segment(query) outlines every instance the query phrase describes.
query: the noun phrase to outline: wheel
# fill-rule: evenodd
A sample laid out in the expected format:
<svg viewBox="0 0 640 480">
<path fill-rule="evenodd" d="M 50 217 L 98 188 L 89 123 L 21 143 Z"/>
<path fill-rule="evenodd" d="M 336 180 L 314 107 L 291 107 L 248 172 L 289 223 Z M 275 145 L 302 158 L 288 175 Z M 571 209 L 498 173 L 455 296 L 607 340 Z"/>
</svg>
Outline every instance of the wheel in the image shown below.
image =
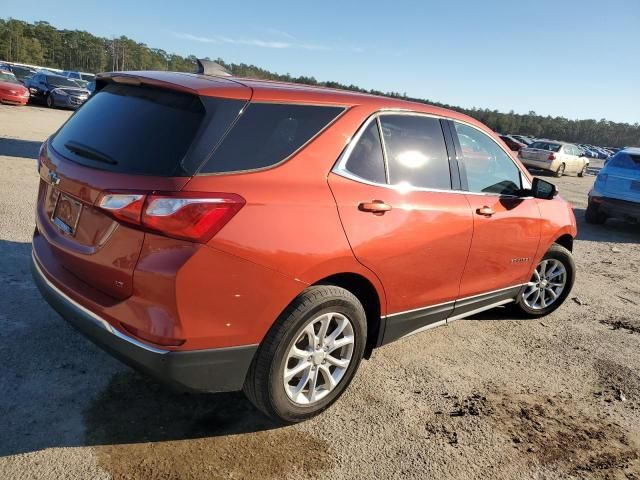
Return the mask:
<svg viewBox="0 0 640 480">
<path fill-rule="evenodd" d="M 53 108 L 55 106 L 52 98 L 51 95 L 48 95 L 46 98 L 46 104 L 49 108 Z"/>
<path fill-rule="evenodd" d="M 365 312 L 361 304 L 355 296 L 345 289 L 329 285 L 321 285 L 308 288 L 297 297 L 281 315 L 267 334 L 258 350 L 248 373 L 244 388 L 245 394 L 256 407 L 271 418 L 284 423 L 297 423 L 319 414 L 337 400 L 352 380 L 362 358 L 366 342 L 367 328 Z"/>
<path fill-rule="evenodd" d="M 587 169 L 587 165 L 584 165 L 582 169 L 578 174 L 578 177 L 584 177 L 586 173 Z"/>
<path fill-rule="evenodd" d="M 560 165 L 556 171 L 555 174 L 556 177 L 562 177 L 565 171 L 566 166 L 565 165 L 564 163 Z"/>
<path fill-rule="evenodd" d="M 590 201 L 589 201 L 588 205 L 585 211 L 585 221 L 590 224 L 604 224 L 607 218 L 604 213 L 600 211 L 599 206 Z"/>
<path fill-rule="evenodd" d="M 530 280 L 524 287 L 518 297 L 515 305 L 521 314 L 530 317 L 539 317 L 547 315 L 559 307 L 565 301 L 573 286 L 575 279 L 575 264 L 571 253 L 565 248 L 557 244 L 553 244 L 536 267 Z"/>
</svg>

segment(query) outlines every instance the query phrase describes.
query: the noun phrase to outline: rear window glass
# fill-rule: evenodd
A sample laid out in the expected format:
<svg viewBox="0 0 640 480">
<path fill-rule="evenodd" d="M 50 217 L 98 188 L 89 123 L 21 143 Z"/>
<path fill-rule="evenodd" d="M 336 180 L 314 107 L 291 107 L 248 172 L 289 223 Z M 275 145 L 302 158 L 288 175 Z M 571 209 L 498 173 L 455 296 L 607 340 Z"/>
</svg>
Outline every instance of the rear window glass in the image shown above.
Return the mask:
<svg viewBox="0 0 640 480">
<path fill-rule="evenodd" d="M 608 166 L 616 168 L 620 168 L 636 170 L 640 170 L 640 155 L 635 155 L 624 152 L 619 152 L 613 156 L 607 163 Z"/>
<path fill-rule="evenodd" d="M 532 148 L 546 150 L 554 152 L 558 152 L 562 146 L 559 144 L 546 142 L 538 141 L 533 143 L 528 147 Z"/>
<path fill-rule="evenodd" d="M 284 104 L 255 103 L 249 105 L 212 156 L 201 169 L 200 173 L 215 173 L 252 170 L 274 165 L 284 160 L 305 144 L 333 120 L 343 111 L 343 107 Z"/>
<path fill-rule="evenodd" d="M 52 145 L 57 152 L 73 161 L 90 167 L 122 173 L 167 176 L 185 174 L 181 164 L 207 114 L 216 116 L 216 107 L 210 107 L 208 101 L 206 110 L 199 97 L 167 90 L 136 86 L 109 84 L 97 93 L 77 111 L 54 137 Z M 232 122 L 241 107 L 236 105 L 235 113 L 227 120 L 220 137 Z M 217 99 L 219 108 L 226 105 L 225 100 Z M 235 102 L 229 101 L 232 106 Z"/>
</svg>

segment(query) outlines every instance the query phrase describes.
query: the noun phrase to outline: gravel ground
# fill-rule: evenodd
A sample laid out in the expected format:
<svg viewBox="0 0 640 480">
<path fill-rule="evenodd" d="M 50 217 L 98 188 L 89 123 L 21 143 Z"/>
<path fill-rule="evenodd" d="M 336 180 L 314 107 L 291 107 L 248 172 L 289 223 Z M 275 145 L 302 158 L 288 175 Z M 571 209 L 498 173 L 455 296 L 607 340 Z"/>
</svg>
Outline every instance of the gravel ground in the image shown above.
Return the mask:
<svg viewBox="0 0 640 480">
<path fill-rule="evenodd" d="M 40 142 L 66 119 L 70 112 L 33 107 L 0 107 L 0 270 L 0 479 L 251 478 L 273 479 L 288 478 L 499 478 L 593 478 L 640 479 L 640 246 L 640 227 L 613 222 L 596 227 L 583 224 L 586 195 L 594 176 L 554 178 L 564 196 L 574 204 L 580 231 L 574 252 L 579 270 L 574 291 L 564 306 L 542 321 L 517 321 L 498 309 L 396 342 L 376 351 L 372 359 L 364 362 L 349 390 L 335 406 L 319 417 L 298 426 L 279 428 L 258 414 L 240 394 L 192 395 L 175 393 L 129 370 L 76 333 L 45 304 L 30 280 L 29 265 L 37 180 L 33 161 Z"/>
</svg>

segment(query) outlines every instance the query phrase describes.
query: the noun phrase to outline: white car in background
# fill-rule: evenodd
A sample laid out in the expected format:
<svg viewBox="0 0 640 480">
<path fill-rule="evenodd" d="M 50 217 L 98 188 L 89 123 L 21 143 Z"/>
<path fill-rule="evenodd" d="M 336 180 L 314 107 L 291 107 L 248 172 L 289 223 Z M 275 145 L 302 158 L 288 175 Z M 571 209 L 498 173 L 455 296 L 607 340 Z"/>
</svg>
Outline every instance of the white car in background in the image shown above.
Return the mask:
<svg viewBox="0 0 640 480">
<path fill-rule="evenodd" d="M 526 167 L 541 169 L 554 173 L 556 177 L 560 177 L 564 174 L 570 173 L 574 173 L 581 177 L 585 174 L 589 164 L 588 158 L 582 154 L 578 147 L 574 144 L 556 141 L 538 140 L 527 147 L 519 150 L 519 158 Z"/>
</svg>

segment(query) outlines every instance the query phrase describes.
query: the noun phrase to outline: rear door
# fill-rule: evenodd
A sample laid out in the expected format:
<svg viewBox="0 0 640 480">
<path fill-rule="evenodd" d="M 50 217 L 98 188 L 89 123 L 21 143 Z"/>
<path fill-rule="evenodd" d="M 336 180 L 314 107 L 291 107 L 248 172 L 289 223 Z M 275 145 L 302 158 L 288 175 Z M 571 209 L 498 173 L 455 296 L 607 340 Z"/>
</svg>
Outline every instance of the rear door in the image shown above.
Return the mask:
<svg viewBox="0 0 640 480">
<path fill-rule="evenodd" d="M 465 195 L 459 191 L 459 176 L 452 151 L 447 149 L 441 121 L 437 118 L 415 114 L 383 113 L 370 118 L 353 140 L 330 175 L 329 184 L 334 195 L 345 231 L 356 258 L 379 277 L 386 291 L 388 312 L 384 343 L 444 320 L 453 309 L 471 240 L 473 221 Z"/>
<path fill-rule="evenodd" d="M 518 191 L 524 187 L 529 187 L 528 181 L 516 164 L 503 148 L 487 134 L 474 126 L 458 122 L 451 122 L 456 138 L 464 138 L 466 142 L 472 142 L 476 150 L 469 150 L 459 146 L 459 159 L 462 185 L 468 192 L 466 196 L 473 212 L 474 234 L 460 288 L 460 296 L 463 300 L 456 304 L 455 317 L 481 307 L 513 298 L 520 285 L 526 282 L 533 269 L 533 262 L 538 246 L 541 229 L 540 213 L 535 199 L 518 197 Z"/>
<path fill-rule="evenodd" d="M 150 191 L 180 191 L 245 106 L 245 100 L 203 97 L 167 89 L 117 84 L 107 84 L 72 116 L 62 128 L 47 141 L 39 160 L 40 186 L 37 211 L 37 224 L 40 235 L 33 239 L 38 255 L 50 255 L 64 268 L 111 297 L 122 299 L 131 295 L 133 286 L 133 272 L 143 244 L 144 232 L 116 221 L 104 210 L 96 207 L 103 192 Z"/>
</svg>

